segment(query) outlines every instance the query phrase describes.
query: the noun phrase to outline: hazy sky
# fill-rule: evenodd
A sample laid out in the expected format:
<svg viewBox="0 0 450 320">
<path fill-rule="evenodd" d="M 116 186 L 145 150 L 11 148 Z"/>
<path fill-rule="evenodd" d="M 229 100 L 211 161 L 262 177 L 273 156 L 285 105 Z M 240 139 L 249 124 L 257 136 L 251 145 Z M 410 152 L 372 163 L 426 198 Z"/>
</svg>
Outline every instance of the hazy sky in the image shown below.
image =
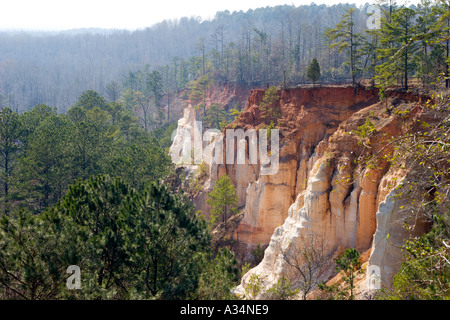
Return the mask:
<svg viewBox="0 0 450 320">
<path fill-rule="evenodd" d="M 283 4 L 296 5 L 312 3 L 311 0 L 214 0 L 207 1 L 201 0 L 71 0 L 2 0 L 0 7 L 0 29 L 49 30 L 58 30 L 96 27 L 101 28 L 134 29 L 145 28 L 163 20 L 184 17 L 199 16 L 203 19 L 213 18 L 217 11 L 229 10 L 230 12 L 242 10 L 246 11 L 250 8 L 254 9 L 259 7 L 272 6 Z M 373 0 L 314 0 L 316 4 L 331 4 L 343 2 L 362 4 L 375 2 Z"/>
</svg>

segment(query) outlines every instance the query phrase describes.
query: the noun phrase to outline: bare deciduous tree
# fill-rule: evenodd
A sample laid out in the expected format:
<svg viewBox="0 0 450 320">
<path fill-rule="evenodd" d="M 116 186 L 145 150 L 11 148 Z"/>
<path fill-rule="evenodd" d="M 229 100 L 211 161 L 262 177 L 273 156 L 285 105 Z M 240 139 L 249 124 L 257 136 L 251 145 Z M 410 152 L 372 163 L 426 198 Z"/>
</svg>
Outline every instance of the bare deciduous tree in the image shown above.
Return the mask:
<svg viewBox="0 0 450 320">
<path fill-rule="evenodd" d="M 326 254 L 324 242 L 322 237 L 312 231 L 307 231 L 302 238 L 302 241 L 290 246 L 287 250 L 282 250 L 282 255 L 284 260 L 291 268 L 295 269 L 295 273 L 298 280 L 298 286 L 302 294 L 302 298 L 306 300 L 306 298 L 313 288 L 319 284 L 324 273 L 326 265 L 329 260 Z"/>
</svg>

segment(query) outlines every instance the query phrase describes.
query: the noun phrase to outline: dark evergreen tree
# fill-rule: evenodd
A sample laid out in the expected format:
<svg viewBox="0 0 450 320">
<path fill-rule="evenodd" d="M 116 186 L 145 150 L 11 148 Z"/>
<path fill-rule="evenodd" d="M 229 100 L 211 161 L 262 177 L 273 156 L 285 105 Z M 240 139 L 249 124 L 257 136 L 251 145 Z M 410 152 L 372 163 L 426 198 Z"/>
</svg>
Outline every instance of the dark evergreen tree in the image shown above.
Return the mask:
<svg viewBox="0 0 450 320">
<path fill-rule="evenodd" d="M 327 31 L 326 35 L 336 42 L 332 43 L 330 47 L 332 48 L 337 47 L 340 52 L 347 51 L 347 59 L 346 63 L 350 68 L 350 74 L 352 79 L 352 83 L 356 85 L 356 74 L 361 70 L 360 59 L 360 52 L 358 49 L 363 40 L 363 35 L 356 31 L 355 20 L 356 12 L 355 8 L 345 9 L 345 13 L 342 17 L 341 21 L 333 28 Z"/>
<path fill-rule="evenodd" d="M 316 58 L 314 58 L 311 63 L 307 71 L 307 77 L 310 79 L 313 84 L 313 85 L 319 80 L 321 75 L 320 72 L 320 67 L 318 62 Z"/>
<path fill-rule="evenodd" d="M 417 34 L 417 26 L 414 19 L 416 12 L 410 8 L 401 8 L 393 11 L 388 20 L 383 18 L 382 22 L 382 26 L 380 42 L 381 46 L 378 50 L 378 54 L 384 62 L 376 67 L 377 79 L 379 82 L 379 87 L 383 90 L 389 86 L 395 85 L 397 82 L 401 82 L 403 89 L 408 90 L 409 75 L 413 69 L 412 58 L 418 47 L 417 42 L 414 36 Z"/>
<path fill-rule="evenodd" d="M 266 123 L 270 122 L 275 125 L 277 121 L 281 116 L 281 111 L 279 103 L 279 99 L 278 90 L 275 86 L 270 86 L 266 91 L 264 95 L 263 100 L 260 104 L 261 114 L 261 119 Z"/>
<path fill-rule="evenodd" d="M 17 113 L 8 108 L 1 108 L 0 113 L 0 182 L 2 186 L 0 193 L 2 195 L 0 204 L 2 204 L 3 209 L 0 209 L 0 213 L 7 213 L 9 210 L 9 204 L 11 189 L 12 179 L 14 171 L 13 171 L 21 146 L 20 139 L 21 141 L 23 131 L 21 122 Z"/>
<path fill-rule="evenodd" d="M 220 104 L 212 104 L 206 111 L 206 116 L 202 117 L 206 128 L 212 128 L 221 130 L 224 126 L 226 123 L 227 113 L 224 109 Z"/>
<path fill-rule="evenodd" d="M 88 111 L 96 107 L 106 111 L 107 107 L 107 102 L 104 97 L 100 95 L 100 94 L 93 90 L 86 90 L 88 91 L 84 91 L 78 99 L 77 103 L 75 105 L 76 107 L 80 107 L 86 111 Z"/>
<path fill-rule="evenodd" d="M 68 276 L 67 268 L 72 265 L 77 265 L 83 270 L 87 266 L 89 235 L 72 223 L 69 217 L 63 216 L 48 218 L 40 215 L 36 215 L 22 208 L 8 217 L 5 215 L 0 218 L 0 299 L 29 300 L 46 300 L 66 298 L 70 298 L 76 290 L 68 290 L 66 285 Z M 84 290 L 87 282 L 83 282 Z"/>
<path fill-rule="evenodd" d="M 220 177 L 216 182 L 214 188 L 208 195 L 207 203 L 212 206 L 210 213 L 210 220 L 213 227 L 216 221 L 216 220 L 221 218 L 226 230 L 226 222 L 231 215 L 237 213 L 238 208 L 237 205 L 238 201 L 238 197 L 236 194 L 236 190 L 229 176 L 225 174 Z"/>
</svg>

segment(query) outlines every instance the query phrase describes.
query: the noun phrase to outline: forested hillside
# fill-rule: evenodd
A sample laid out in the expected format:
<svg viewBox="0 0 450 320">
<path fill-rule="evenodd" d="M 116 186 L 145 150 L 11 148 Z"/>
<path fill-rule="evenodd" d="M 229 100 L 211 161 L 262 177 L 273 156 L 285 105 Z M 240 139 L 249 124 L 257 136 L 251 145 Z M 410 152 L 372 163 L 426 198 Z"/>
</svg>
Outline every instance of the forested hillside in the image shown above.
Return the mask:
<svg viewBox="0 0 450 320">
<path fill-rule="evenodd" d="M 193 18 L 162 22 L 142 31 L 92 30 L 46 33 L 0 32 L 0 299 L 236 299 L 234 290 L 244 275 L 264 257 L 260 246 L 249 254 L 256 257 L 251 266 L 228 247 L 222 248 L 211 240 L 214 228 L 223 227 L 226 238 L 228 218 L 240 213 L 248 189 L 256 212 L 266 212 L 270 227 L 248 224 L 240 240 L 268 240 L 292 204 L 301 207 L 304 202 L 299 190 L 327 198 L 324 212 L 331 215 L 327 199 L 343 195 L 341 191 L 327 197 L 332 188 L 344 182 L 347 194 L 337 205 L 349 204 L 373 186 L 369 179 L 356 183 L 366 169 L 385 173 L 389 170 L 420 172 L 420 185 L 405 183 L 414 198 L 406 209 L 423 214 L 431 232 L 411 240 L 405 248 L 413 257 L 404 263 L 411 273 L 397 277 L 394 290 L 384 298 L 448 299 L 449 275 L 449 104 L 450 2 L 421 0 L 419 6 L 403 6 L 389 0 L 380 2 L 379 16 L 368 16 L 368 4 L 359 8 L 349 4 L 268 7 L 241 12 L 218 12 L 211 22 Z M 236 169 L 215 166 L 220 183 L 207 185 L 214 189 L 203 198 L 212 208 L 211 212 L 196 212 L 193 199 L 204 187 L 211 171 L 203 162 L 189 182 L 168 156 L 180 112 L 189 105 L 205 128 L 281 128 L 284 155 L 279 176 L 260 179 L 254 167 Z M 257 88 L 247 105 L 217 99 L 216 89 L 234 87 Z M 299 283 L 287 284 L 283 276 L 267 294 L 274 299 L 299 298 Z M 83 290 L 67 290 L 67 267 L 75 265 L 83 270 Z M 323 191 L 308 187 L 321 179 L 309 179 L 325 170 Z M 246 298 L 258 297 L 258 283 L 247 282 Z M 355 296 L 337 293 L 338 287 L 325 289 L 335 298 Z M 364 229 L 364 249 L 368 249 L 373 235 Z M 337 260 L 352 277 L 356 267 Z M 310 166 L 319 159 L 323 166 L 315 172 Z M 427 267 L 439 257 L 439 269 Z M 282 179 L 295 180 L 291 186 Z M 350 242 L 351 233 L 342 236 Z M 357 225 L 359 217 L 350 220 Z M 340 232 L 347 229 L 332 226 Z M 233 243 L 232 237 L 223 242 Z"/>
<path fill-rule="evenodd" d="M 212 21 L 189 18 L 162 22 L 143 30 L 132 31 L 116 30 L 87 30 L 46 33 L 20 32 L 0 32 L 0 93 L 3 105 L 18 111 L 30 110 L 36 104 L 46 104 L 56 108 L 61 112 L 66 111 L 85 90 L 92 89 L 106 96 L 106 86 L 113 81 L 122 84 L 135 72 L 142 69 L 146 65 L 160 72 L 164 80 L 164 90 L 166 94 L 171 94 L 199 76 L 211 72 L 213 80 L 224 82 L 247 82 L 259 84 L 278 84 L 284 81 L 284 75 L 289 83 L 297 83 L 306 79 L 306 69 L 313 57 L 318 58 L 323 68 L 323 80 L 350 78 L 342 68 L 343 56 L 326 47 L 329 40 L 323 36 L 325 31 L 337 24 L 344 10 L 354 6 L 343 4 L 328 6 L 315 4 L 306 6 L 283 6 L 262 8 L 241 12 L 218 12 Z M 361 31 L 366 27 L 367 5 L 357 9 L 355 18 L 356 28 Z"/>
</svg>

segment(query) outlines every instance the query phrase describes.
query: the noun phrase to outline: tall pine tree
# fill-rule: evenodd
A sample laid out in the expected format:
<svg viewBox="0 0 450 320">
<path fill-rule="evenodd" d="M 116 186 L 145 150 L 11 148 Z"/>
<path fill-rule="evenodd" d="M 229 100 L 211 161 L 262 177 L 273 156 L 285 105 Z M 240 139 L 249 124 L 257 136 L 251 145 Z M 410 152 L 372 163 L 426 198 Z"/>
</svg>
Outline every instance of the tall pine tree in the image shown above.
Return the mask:
<svg viewBox="0 0 450 320">
<path fill-rule="evenodd" d="M 313 84 L 314 85 L 319 80 L 321 75 L 320 72 L 320 67 L 318 62 L 316 58 L 314 58 L 311 63 L 307 71 L 307 76 L 311 81 Z"/>
<path fill-rule="evenodd" d="M 364 38 L 362 34 L 356 31 L 355 22 L 355 18 L 356 8 L 345 9 L 345 13 L 342 17 L 341 21 L 334 28 L 327 31 L 325 35 L 334 41 L 330 46 L 331 49 L 337 47 L 340 53 L 346 51 L 348 56 L 346 63 L 349 66 L 353 84 L 356 84 L 356 76 L 360 68 L 360 52 L 358 49 Z"/>
<path fill-rule="evenodd" d="M 377 79 L 381 90 L 400 82 L 404 90 L 408 90 L 409 80 L 409 75 L 413 68 L 412 59 L 418 48 L 417 42 L 414 37 L 417 32 L 417 25 L 415 22 L 416 13 L 414 9 L 403 7 L 405 8 L 395 9 L 389 17 L 389 19 L 382 18 L 380 46 L 377 53 L 384 62 L 380 65 L 376 67 Z"/>
<path fill-rule="evenodd" d="M 224 223 L 224 227 L 226 230 L 226 222 L 230 215 L 237 213 L 238 207 L 237 208 L 238 198 L 235 188 L 229 176 L 225 174 L 220 177 L 216 182 L 214 188 L 208 195 L 207 203 L 211 206 L 210 217 L 211 224 L 214 225 L 218 218 L 222 218 L 222 222 Z"/>
</svg>

